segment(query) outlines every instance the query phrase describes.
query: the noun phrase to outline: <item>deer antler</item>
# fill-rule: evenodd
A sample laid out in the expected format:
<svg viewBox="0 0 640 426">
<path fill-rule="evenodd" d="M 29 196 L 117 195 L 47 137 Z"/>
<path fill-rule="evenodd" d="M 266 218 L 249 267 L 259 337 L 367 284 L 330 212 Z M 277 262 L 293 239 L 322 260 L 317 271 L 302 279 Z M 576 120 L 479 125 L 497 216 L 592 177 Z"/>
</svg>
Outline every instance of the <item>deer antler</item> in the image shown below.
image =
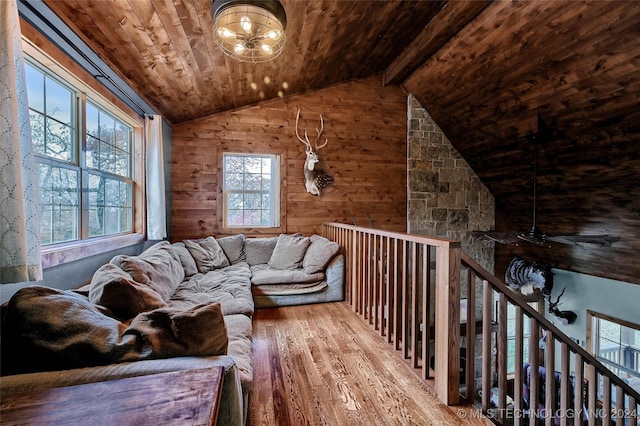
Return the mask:
<svg viewBox="0 0 640 426">
<path fill-rule="evenodd" d="M 560 299 L 563 295 L 565 290 L 566 290 L 566 287 L 565 287 L 557 298 L 555 302 L 551 302 L 551 298 L 549 298 L 550 309 L 556 307 L 560 301 Z"/>
<path fill-rule="evenodd" d="M 318 142 L 323 131 L 324 125 L 323 118 L 322 114 L 320 114 L 321 124 L 321 128 L 319 131 L 316 127 L 316 130 L 318 134 L 315 144 L 316 150 L 317 151 L 322 148 L 326 146 L 328 142 L 328 138 L 325 138 L 325 143 L 319 146 L 318 147 Z"/>
<path fill-rule="evenodd" d="M 296 119 L 296 135 L 299 140 L 306 145 L 307 148 L 310 152 L 312 149 L 311 144 L 308 138 L 306 131 L 305 132 L 305 140 L 300 137 L 298 128 L 299 126 L 299 117 L 301 109 L 299 107 L 298 109 Z"/>
<path fill-rule="evenodd" d="M 304 140 L 299 134 L 299 117 L 301 109 L 302 108 L 298 108 L 296 119 L 296 135 L 299 140 L 306 145 L 308 150 L 313 151 L 313 150 L 306 131 L 304 133 Z M 323 131 L 324 126 L 324 122 L 322 114 L 320 114 L 321 124 L 321 128 L 319 129 L 316 128 L 317 136 L 315 143 L 315 152 L 322 148 L 326 146 L 328 142 L 328 138 L 325 139 L 325 141 L 322 145 L 318 145 L 318 141 L 319 141 Z"/>
</svg>

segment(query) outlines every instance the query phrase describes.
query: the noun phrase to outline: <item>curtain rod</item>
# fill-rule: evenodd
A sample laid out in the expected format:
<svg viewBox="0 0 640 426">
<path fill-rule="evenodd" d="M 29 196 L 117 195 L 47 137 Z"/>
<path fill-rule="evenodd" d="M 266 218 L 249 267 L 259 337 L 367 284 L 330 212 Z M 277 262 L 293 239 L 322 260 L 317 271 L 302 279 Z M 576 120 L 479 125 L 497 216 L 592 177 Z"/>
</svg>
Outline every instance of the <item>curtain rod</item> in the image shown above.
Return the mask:
<svg viewBox="0 0 640 426">
<path fill-rule="evenodd" d="M 25 0 L 20 0 L 20 4 L 25 6 L 51 30 L 59 37 L 92 67 L 96 70 L 98 74 L 92 73 L 93 77 L 97 79 L 104 79 L 112 86 L 120 92 L 120 94 L 128 99 L 130 103 L 134 105 L 141 111 L 140 116 L 147 117 L 153 119 L 152 114 L 147 113 L 147 109 L 144 107 L 125 90 L 106 72 L 75 43 L 46 17 L 40 11 L 36 6 Z M 41 33 L 43 29 L 35 23 L 31 21 Z M 46 36 L 51 39 L 48 34 L 42 33 Z M 78 63 L 78 59 L 71 57 Z M 106 86 L 103 81 L 102 84 Z"/>
</svg>

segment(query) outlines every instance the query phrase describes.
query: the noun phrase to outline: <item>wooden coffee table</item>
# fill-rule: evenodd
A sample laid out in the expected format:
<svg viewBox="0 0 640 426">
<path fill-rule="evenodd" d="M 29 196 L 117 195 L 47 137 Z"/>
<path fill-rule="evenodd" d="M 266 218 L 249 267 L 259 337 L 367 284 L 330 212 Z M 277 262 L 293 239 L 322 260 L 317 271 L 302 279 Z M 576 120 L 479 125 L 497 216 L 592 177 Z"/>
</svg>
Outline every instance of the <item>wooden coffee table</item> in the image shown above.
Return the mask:
<svg viewBox="0 0 640 426">
<path fill-rule="evenodd" d="M 103 382 L 64 387 L 4 396 L 0 402 L 0 422 L 4 425 L 16 424 L 65 425 L 216 425 L 223 379 L 223 367 L 213 367 L 156 374 Z"/>
</svg>

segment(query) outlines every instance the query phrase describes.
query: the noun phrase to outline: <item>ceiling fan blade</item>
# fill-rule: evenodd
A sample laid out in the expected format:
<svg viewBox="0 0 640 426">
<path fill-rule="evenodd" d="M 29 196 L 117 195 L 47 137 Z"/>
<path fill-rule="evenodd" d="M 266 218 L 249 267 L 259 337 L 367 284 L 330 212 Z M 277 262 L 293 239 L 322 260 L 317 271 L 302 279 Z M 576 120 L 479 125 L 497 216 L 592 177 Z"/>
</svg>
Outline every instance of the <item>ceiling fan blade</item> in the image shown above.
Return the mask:
<svg viewBox="0 0 640 426">
<path fill-rule="evenodd" d="M 533 235 L 529 232 L 525 233 L 519 233 L 517 234 L 517 238 L 523 241 L 541 246 L 545 246 L 546 238 L 543 236 Z"/>
<path fill-rule="evenodd" d="M 611 246 L 615 242 L 619 240 L 619 238 L 609 236 L 605 234 L 595 235 L 566 234 L 568 235 L 545 235 L 546 240 L 564 244 L 574 245 L 587 244 L 601 246 Z"/>
<path fill-rule="evenodd" d="M 516 234 L 508 232 L 484 231 L 472 231 L 472 235 L 480 240 L 497 242 L 498 243 L 512 245 L 517 245 L 520 240 L 517 238 Z"/>
</svg>

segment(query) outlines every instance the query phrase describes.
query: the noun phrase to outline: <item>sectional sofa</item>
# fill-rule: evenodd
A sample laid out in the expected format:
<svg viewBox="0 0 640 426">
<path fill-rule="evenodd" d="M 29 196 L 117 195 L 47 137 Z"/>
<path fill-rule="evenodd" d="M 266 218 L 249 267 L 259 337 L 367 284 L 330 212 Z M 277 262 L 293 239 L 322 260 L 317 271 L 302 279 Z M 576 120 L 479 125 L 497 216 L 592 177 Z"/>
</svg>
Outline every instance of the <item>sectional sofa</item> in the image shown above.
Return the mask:
<svg viewBox="0 0 640 426">
<path fill-rule="evenodd" d="M 344 259 L 337 244 L 317 235 L 307 237 L 297 234 L 266 238 L 247 238 L 240 234 L 221 238 L 211 237 L 172 243 L 161 241 L 137 256 L 118 255 L 96 271 L 88 285 L 73 291 L 63 291 L 41 286 L 27 287 L 17 292 L 2 308 L 2 367 L 0 383 L 0 397 L 10 394 L 173 371 L 220 366 L 224 367 L 222 398 L 218 419 L 218 425 L 241 425 L 247 423 L 249 398 L 253 379 L 252 344 L 252 316 L 255 308 L 336 301 L 344 299 Z"/>
</svg>

